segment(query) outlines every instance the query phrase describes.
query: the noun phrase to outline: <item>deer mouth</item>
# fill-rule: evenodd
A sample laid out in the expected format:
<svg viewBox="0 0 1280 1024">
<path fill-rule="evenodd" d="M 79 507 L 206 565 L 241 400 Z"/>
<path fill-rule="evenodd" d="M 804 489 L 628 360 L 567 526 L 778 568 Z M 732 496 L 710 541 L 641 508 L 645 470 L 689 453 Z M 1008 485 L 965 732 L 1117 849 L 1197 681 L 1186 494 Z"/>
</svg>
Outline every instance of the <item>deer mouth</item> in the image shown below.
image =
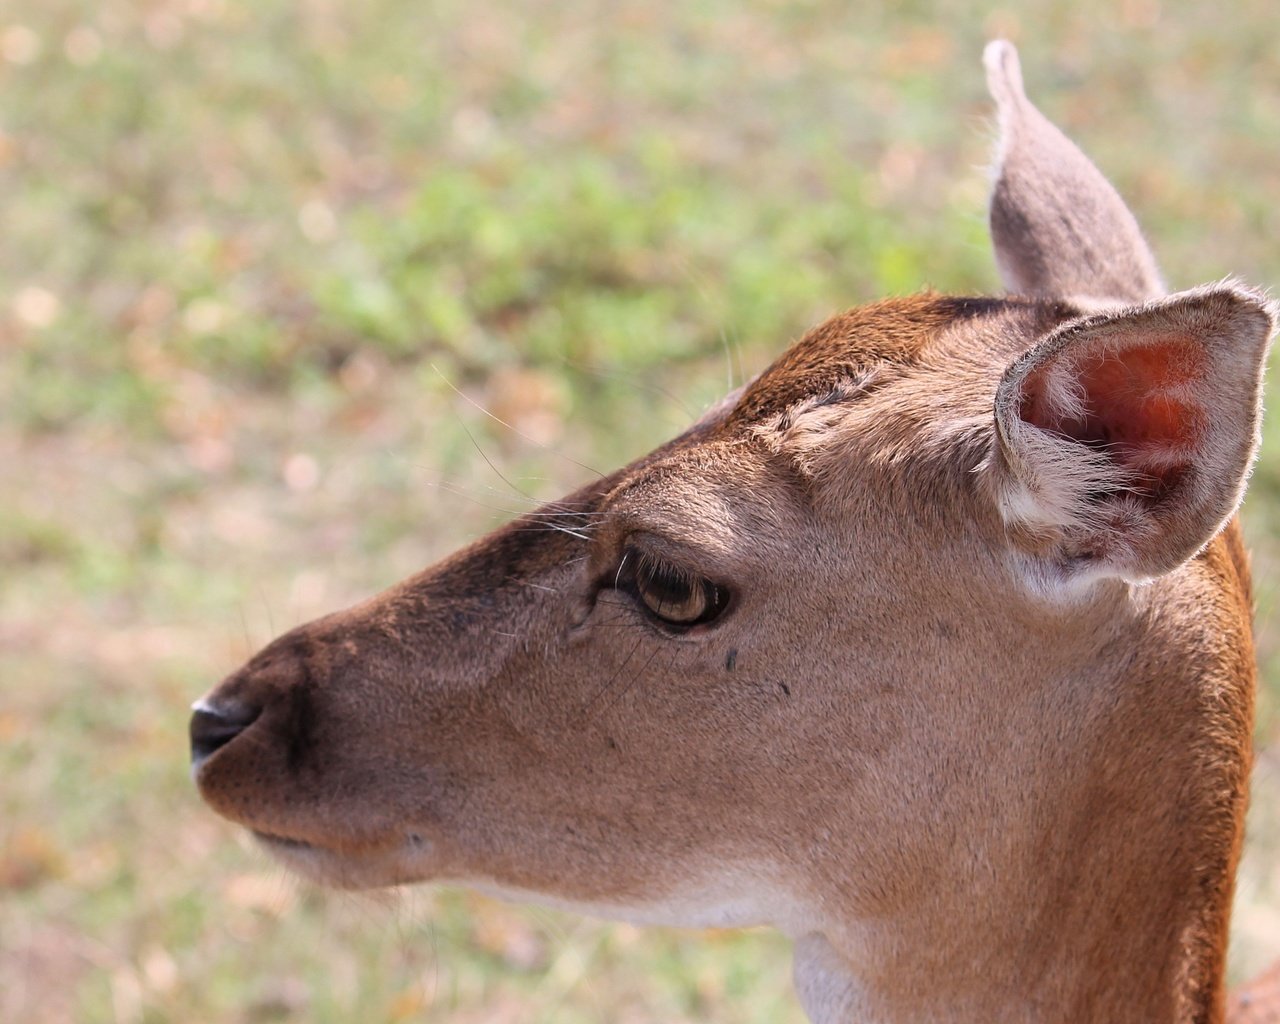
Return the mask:
<svg viewBox="0 0 1280 1024">
<path fill-rule="evenodd" d="M 425 880 L 433 874 L 430 864 L 432 845 L 420 832 L 410 832 L 401 837 L 356 848 L 337 848 L 298 838 L 251 828 L 251 833 L 265 851 L 284 866 L 308 880 L 328 887 L 344 889 L 364 889 L 384 887 Z"/>
<path fill-rule="evenodd" d="M 308 841 L 275 834 L 256 829 L 250 829 L 252 833 L 257 840 L 269 849 L 297 850 L 296 851 L 319 849 L 316 845 Z"/>
</svg>

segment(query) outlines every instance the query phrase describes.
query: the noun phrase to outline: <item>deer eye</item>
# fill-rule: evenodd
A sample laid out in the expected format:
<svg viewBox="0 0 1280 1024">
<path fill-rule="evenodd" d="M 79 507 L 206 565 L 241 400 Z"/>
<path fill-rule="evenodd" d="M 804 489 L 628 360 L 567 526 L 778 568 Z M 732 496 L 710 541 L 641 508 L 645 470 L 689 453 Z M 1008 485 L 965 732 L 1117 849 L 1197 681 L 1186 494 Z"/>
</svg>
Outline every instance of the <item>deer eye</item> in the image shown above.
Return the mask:
<svg viewBox="0 0 1280 1024">
<path fill-rule="evenodd" d="M 647 554 L 628 548 L 622 563 L 623 569 L 631 568 L 627 587 L 651 615 L 669 625 L 686 627 L 708 623 L 718 617 L 729 605 L 730 591 L 711 580 L 664 563 Z"/>
</svg>

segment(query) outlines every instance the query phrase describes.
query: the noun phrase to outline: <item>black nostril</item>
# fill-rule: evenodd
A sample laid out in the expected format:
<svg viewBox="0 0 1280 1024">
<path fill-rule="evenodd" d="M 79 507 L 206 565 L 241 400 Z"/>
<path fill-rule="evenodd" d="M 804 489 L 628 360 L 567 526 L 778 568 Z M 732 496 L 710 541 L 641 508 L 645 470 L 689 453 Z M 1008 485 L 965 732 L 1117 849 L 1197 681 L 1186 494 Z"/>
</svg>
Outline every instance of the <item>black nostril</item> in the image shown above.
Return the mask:
<svg viewBox="0 0 1280 1024">
<path fill-rule="evenodd" d="M 196 766 L 232 740 L 257 719 L 259 708 L 235 704 L 216 707 L 202 701 L 195 704 L 189 727 L 192 763 Z"/>
</svg>

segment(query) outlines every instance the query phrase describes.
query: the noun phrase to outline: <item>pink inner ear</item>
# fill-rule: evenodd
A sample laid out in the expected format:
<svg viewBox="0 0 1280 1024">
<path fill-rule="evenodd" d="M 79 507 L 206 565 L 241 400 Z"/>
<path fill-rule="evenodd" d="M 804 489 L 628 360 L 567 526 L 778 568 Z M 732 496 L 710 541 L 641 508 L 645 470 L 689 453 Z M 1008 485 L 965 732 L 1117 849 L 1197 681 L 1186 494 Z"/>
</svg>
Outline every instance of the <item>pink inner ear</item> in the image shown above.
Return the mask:
<svg viewBox="0 0 1280 1024">
<path fill-rule="evenodd" d="M 1153 499 L 1175 486 L 1191 462 L 1207 428 L 1206 408 L 1195 397 L 1207 373 L 1204 348 L 1187 338 L 1165 338 L 1148 344 L 1131 344 L 1122 348 L 1099 346 L 1096 350 L 1079 353 L 1064 352 L 1031 371 L 1024 382 L 1019 414 L 1026 423 L 1091 447 L 1103 449 L 1131 475 L 1129 486 Z M 1053 398 L 1064 392 L 1079 399 L 1075 408 L 1062 408 L 1069 403 Z"/>
</svg>

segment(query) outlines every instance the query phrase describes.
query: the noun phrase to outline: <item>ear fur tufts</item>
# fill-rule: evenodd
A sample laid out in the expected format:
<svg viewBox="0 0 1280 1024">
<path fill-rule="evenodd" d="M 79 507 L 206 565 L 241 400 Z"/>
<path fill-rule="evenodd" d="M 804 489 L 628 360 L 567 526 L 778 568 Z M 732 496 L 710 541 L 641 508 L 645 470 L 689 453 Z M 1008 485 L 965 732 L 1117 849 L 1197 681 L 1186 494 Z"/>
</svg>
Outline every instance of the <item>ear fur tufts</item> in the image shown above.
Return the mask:
<svg viewBox="0 0 1280 1024">
<path fill-rule="evenodd" d="M 1140 581 L 1173 570 L 1208 542 L 1236 510 L 1257 446 L 1262 365 L 1276 324 L 1276 305 L 1254 291 L 1234 286 L 1209 286 L 1140 305 L 1081 317 L 1052 331 L 1009 367 L 996 393 L 998 506 L 1012 534 L 1034 538 L 1039 551 L 1061 568 Z"/>
</svg>

